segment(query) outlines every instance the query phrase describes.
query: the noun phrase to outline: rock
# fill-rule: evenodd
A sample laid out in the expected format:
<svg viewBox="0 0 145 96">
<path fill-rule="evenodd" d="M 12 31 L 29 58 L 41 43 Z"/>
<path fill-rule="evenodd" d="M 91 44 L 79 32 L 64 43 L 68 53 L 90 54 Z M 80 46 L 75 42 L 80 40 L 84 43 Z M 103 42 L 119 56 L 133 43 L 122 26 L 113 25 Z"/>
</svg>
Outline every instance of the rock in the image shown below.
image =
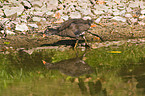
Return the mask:
<svg viewBox="0 0 145 96">
<path fill-rule="evenodd" d="M 84 15 L 91 15 L 92 13 L 91 14 L 91 9 L 87 8 L 89 9 L 80 9 L 79 11 Z"/>
<path fill-rule="evenodd" d="M 36 24 L 29 24 L 27 25 L 34 28 L 38 28 L 38 25 Z"/>
<path fill-rule="evenodd" d="M 145 26 L 145 23 L 143 22 L 138 22 L 140 26 L 141 25 Z"/>
<path fill-rule="evenodd" d="M 15 35 L 15 33 L 9 30 L 6 30 L 6 34 Z M 3 30 L 0 32 L 4 34 L 4 30 Z"/>
<path fill-rule="evenodd" d="M 124 16 L 126 12 L 126 10 L 122 10 L 121 12 L 120 10 L 120 15 L 123 15 Z"/>
<path fill-rule="evenodd" d="M 108 11 L 108 7 L 107 7 L 104 5 L 95 5 L 94 8 L 96 8 L 92 10 L 96 15 L 100 14 L 104 14 L 103 13 Z"/>
<path fill-rule="evenodd" d="M 116 16 L 111 19 L 113 19 L 119 21 L 126 22 L 126 19 L 119 16 Z"/>
<path fill-rule="evenodd" d="M 120 15 L 120 12 L 119 11 L 115 11 L 114 13 L 113 11 L 113 15 Z"/>
<path fill-rule="evenodd" d="M 35 21 L 40 22 L 42 19 L 42 21 L 46 21 L 46 19 L 44 18 L 38 17 L 34 17 L 32 18 L 34 22 Z"/>
<path fill-rule="evenodd" d="M 50 1 L 46 1 L 48 2 L 47 5 L 47 9 L 50 10 L 56 9 L 58 5 L 58 0 L 48 0 Z"/>
<path fill-rule="evenodd" d="M 140 15 L 139 19 L 140 18 L 141 19 L 145 19 L 145 15 Z"/>
<path fill-rule="evenodd" d="M 20 24 L 22 22 L 28 23 L 27 22 L 26 18 L 23 18 L 19 17 L 17 18 L 16 19 L 15 25 L 16 24 Z"/>
<path fill-rule="evenodd" d="M 48 11 L 47 10 L 46 15 L 54 15 L 54 12 Z"/>
<path fill-rule="evenodd" d="M 69 6 L 64 9 L 64 10 L 68 12 L 75 12 L 76 10 L 74 6 L 72 5 Z"/>
<path fill-rule="evenodd" d="M 83 19 L 86 20 L 90 20 L 93 19 L 89 16 L 84 16 Z"/>
<path fill-rule="evenodd" d="M 138 22 L 137 18 L 132 18 L 129 20 L 133 23 Z"/>
<path fill-rule="evenodd" d="M 28 31 L 28 28 L 26 24 L 24 23 L 20 24 L 17 24 L 15 30 L 22 31 Z"/>
<path fill-rule="evenodd" d="M 145 9 L 143 10 L 141 10 L 141 14 L 145 14 Z"/>
<path fill-rule="evenodd" d="M 120 10 L 124 10 L 125 9 L 125 5 L 119 5 L 116 7 Z"/>
<path fill-rule="evenodd" d="M 130 8 L 134 8 L 139 6 L 139 2 L 131 2 L 129 5 Z"/>
<path fill-rule="evenodd" d="M 68 18 L 68 15 L 64 15 L 60 17 L 62 18 L 60 19 L 68 20 L 69 16 Z"/>
<path fill-rule="evenodd" d="M 21 3 L 16 0 L 8 0 L 10 4 L 11 3 L 15 4 L 19 4 Z"/>
<path fill-rule="evenodd" d="M 107 16 L 102 16 L 100 17 L 105 18 L 110 19 L 114 17 L 109 15 Z"/>
<path fill-rule="evenodd" d="M 127 12 L 132 12 L 133 10 L 129 7 L 126 8 Z"/>
<path fill-rule="evenodd" d="M 141 0 L 140 7 L 143 11 L 145 8 L 145 2 L 142 2 Z"/>
<path fill-rule="evenodd" d="M 51 5 L 58 6 L 58 0 L 49 0 L 49 4 Z"/>
<path fill-rule="evenodd" d="M 100 23 L 101 19 L 103 18 L 101 17 L 100 17 L 96 19 L 95 22 L 96 23 Z"/>
<path fill-rule="evenodd" d="M 31 6 L 29 2 L 27 1 L 22 1 L 23 6 L 28 7 L 26 8 L 31 8 Z"/>
<path fill-rule="evenodd" d="M 44 5 L 40 8 L 41 10 L 39 11 L 45 13 L 48 12 L 47 6 L 45 5 Z"/>
<path fill-rule="evenodd" d="M 7 18 L 8 17 L 9 17 L 15 14 L 17 14 L 17 16 L 21 15 L 24 9 L 24 7 L 23 6 L 17 7 L 12 7 L 4 6 L 3 10 L 4 8 L 4 12 Z"/>
<path fill-rule="evenodd" d="M 76 11 L 77 12 L 71 12 L 69 17 L 72 18 L 81 18 L 81 14 L 80 13 Z"/>
<path fill-rule="evenodd" d="M 96 14 L 94 15 L 102 14 L 105 12 L 98 10 L 91 10 Z"/>
<path fill-rule="evenodd" d="M 12 10 L 10 7 L 6 6 L 4 6 L 3 9 L 6 16 L 7 17 L 9 17 L 15 14 L 17 14 L 17 12 L 16 12 L 14 7 L 12 7 Z"/>
<path fill-rule="evenodd" d="M 4 15 L 2 10 L 0 8 L 0 17 Z"/>
<path fill-rule="evenodd" d="M 35 7 L 40 7 L 38 8 L 42 7 L 43 3 L 42 5 L 42 1 L 35 1 L 31 2 L 32 6 Z"/>
<path fill-rule="evenodd" d="M 35 11 L 37 12 L 32 13 L 35 15 L 42 17 L 45 12 Z"/>
<path fill-rule="evenodd" d="M 125 17 L 131 18 L 133 16 L 130 14 L 125 14 Z"/>
<path fill-rule="evenodd" d="M 79 5 L 82 9 L 86 9 L 90 7 L 87 6 L 89 6 L 89 2 L 88 4 L 86 3 L 82 3 L 82 1 Z M 78 7 L 78 6 L 77 5 L 77 7 Z"/>
<path fill-rule="evenodd" d="M 109 6 L 113 6 L 117 4 L 115 3 L 110 1 L 106 1 L 106 5 Z"/>
</svg>

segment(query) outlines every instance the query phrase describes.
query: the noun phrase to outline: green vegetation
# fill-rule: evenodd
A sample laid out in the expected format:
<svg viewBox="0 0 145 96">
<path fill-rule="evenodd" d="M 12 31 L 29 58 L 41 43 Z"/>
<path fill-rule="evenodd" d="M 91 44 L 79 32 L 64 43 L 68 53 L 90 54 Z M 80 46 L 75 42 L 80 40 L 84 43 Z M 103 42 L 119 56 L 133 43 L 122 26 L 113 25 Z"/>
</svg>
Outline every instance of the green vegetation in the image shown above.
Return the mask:
<svg viewBox="0 0 145 96">
<path fill-rule="evenodd" d="M 117 46 L 112 46 L 105 48 L 101 48 L 93 50 L 87 54 L 87 61 L 90 65 L 91 63 L 91 66 L 97 67 L 99 65 L 105 67 L 103 66 L 116 67 L 120 67 L 124 65 L 135 63 L 139 62 L 145 55 L 144 53 L 145 51 L 144 45 L 139 45 L 128 43 L 125 44 L 119 47 Z M 121 51 L 121 53 L 108 53 L 108 51 Z"/>
<path fill-rule="evenodd" d="M 2 2 L 3 4 L 4 0 L 0 0 L 0 2 Z"/>
<path fill-rule="evenodd" d="M 119 46 L 112 46 L 105 48 L 100 48 L 92 50 L 88 50 L 86 54 L 86 58 L 85 62 L 96 69 L 96 72 L 92 74 L 80 76 L 79 78 L 75 77 L 71 77 L 61 73 L 57 70 L 47 70 L 44 65 L 43 66 L 42 60 L 44 60 L 48 62 L 54 62 L 52 63 L 58 62 L 62 60 L 73 58 L 75 57 L 75 53 L 74 50 L 66 50 L 62 52 L 63 51 L 49 50 L 38 50 L 34 52 L 34 53 L 30 55 L 22 51 L 20 51 L 17 53 L 12 53 L 4 55 L 5 54 L 0 54 L 0 92 L 1 96 L 20 96 L 18 95 L 25 96 L 33 95 L 40 96 L 53 96 L 54 94 L 57 96 L 76 96 L 76 94 L 79 96 L 85 96 L 80 94 L 84 93 L 87 96 L 89 95 L 87 94 L 99 94 L 99 96 L 105 96 L 106 93 L 110 96 L 129 96 L 129 94 L 133 95 L 142 96 L 141 92 L 136 89 L 136 85 L 137 84 L 132 81 L 131 80 L 132 84 L 128 83 L 122 79 L 121 75 L 123 74 L 122 72 L 122 68 L 127 67 L 127 69 L 123 69 L 123 72 L 129 73 L 134 71 L 136 66 L 140 65 L 138 64 L 143 64 L 145 60 L 145 48 L 143 45 L 139 44 L 138 45 L 130 43 L 127 43 L 123 45 L 118 47 Z M 97 88 L 93 86 L 98 83 L 94 83 L 96 82 L 101 82 L 100 89 L 97 90 L 101 90 L 95 93 L 90 89 Z M 107 51 L 118 51 L 122 53 L 110 53 Z M 78 51 L 80 57 L 83 52 L 82 52 L 80 48 Z M 84 89 L 80 89 L 82 85 Z M 86 92 L 84 91 L 85 92 L 79 90 L 86 90 Z M 135 67 L 129 67 L 130 65 Z M 129 80 L 131 79 L 126 79 Z"/>
</svg>

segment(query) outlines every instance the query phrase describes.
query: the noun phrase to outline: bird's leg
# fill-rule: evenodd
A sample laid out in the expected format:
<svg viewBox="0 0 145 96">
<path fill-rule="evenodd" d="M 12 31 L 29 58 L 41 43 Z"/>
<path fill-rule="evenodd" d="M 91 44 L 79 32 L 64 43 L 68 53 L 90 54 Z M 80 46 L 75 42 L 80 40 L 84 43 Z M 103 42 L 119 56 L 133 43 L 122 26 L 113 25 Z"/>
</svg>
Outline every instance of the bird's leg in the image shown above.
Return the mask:
<svg viewBox="0 0 145 96">
<path fill-rule="evenodd" d="M 85 45 L 89 45 L 88 44 L 87 40 L 84 35 L 83 38 L 85 41 Z"/>
<path fill-rule="evenodd" d="M 74 49 L 76 49 L 77 45 L 79 40 L 77 39 L 75 44 Z"/>
<path fill-rule="evenodd" d="M 79 34 L 82 36 L 85 41 L 85 46 L 88 46 L 88 43 L 86 37 L 85 38 L 86 32 L 82 32 L 82 34 Z"/>
<path fill-rule="evenodd" d="M 76 41 L 74 48 L 76 55 L 76 57 L 78 57 L 78 53 L 77 48 L 76 48 L 79 40 L 77 38 Z"/>
</svg>

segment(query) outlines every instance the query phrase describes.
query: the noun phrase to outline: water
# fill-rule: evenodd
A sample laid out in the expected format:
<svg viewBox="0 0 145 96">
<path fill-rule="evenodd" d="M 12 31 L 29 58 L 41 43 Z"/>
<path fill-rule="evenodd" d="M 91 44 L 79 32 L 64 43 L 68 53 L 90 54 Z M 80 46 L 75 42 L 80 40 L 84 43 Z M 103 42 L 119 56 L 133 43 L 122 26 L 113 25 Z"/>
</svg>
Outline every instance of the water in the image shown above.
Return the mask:
<svg viewBox="0 0 145 96">
<path fill-rule="evenodd" d="M 70 49 L 65 51 L 53 50 L 38 50 L 34 51 L 31 55 L 21 50 L 15 53 L 14 52 L 4 55 L 0 54 L 0 92 L 1 96 L 144 96 L 145 94 L 145 56 L 144 51 L 145 53 L 145 48 L 141 45 L 127 43 L 122 46 L 116 47 L 106 47 L 102 48 L 83 51 L 80 49 L 76 52 Z M 42 60 L 47 61 L 46 65 L 43 64 Z M 118 53 L 113 53 L 115 52 L 120 52 Z"/>
</svg>

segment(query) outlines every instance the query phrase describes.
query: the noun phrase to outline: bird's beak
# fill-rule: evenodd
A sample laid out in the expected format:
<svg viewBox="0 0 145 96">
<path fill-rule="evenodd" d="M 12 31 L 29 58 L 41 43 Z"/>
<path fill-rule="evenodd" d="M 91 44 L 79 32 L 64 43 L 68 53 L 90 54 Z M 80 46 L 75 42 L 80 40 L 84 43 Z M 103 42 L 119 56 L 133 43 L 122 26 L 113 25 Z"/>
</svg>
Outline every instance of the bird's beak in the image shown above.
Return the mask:
<svg viewBox="0 0 145 96">
<path fill-rule="evenodd" d="M 91 28 L 94 27 L 98 26 L 97 25 L 91 24 Z"/>
</svg>

